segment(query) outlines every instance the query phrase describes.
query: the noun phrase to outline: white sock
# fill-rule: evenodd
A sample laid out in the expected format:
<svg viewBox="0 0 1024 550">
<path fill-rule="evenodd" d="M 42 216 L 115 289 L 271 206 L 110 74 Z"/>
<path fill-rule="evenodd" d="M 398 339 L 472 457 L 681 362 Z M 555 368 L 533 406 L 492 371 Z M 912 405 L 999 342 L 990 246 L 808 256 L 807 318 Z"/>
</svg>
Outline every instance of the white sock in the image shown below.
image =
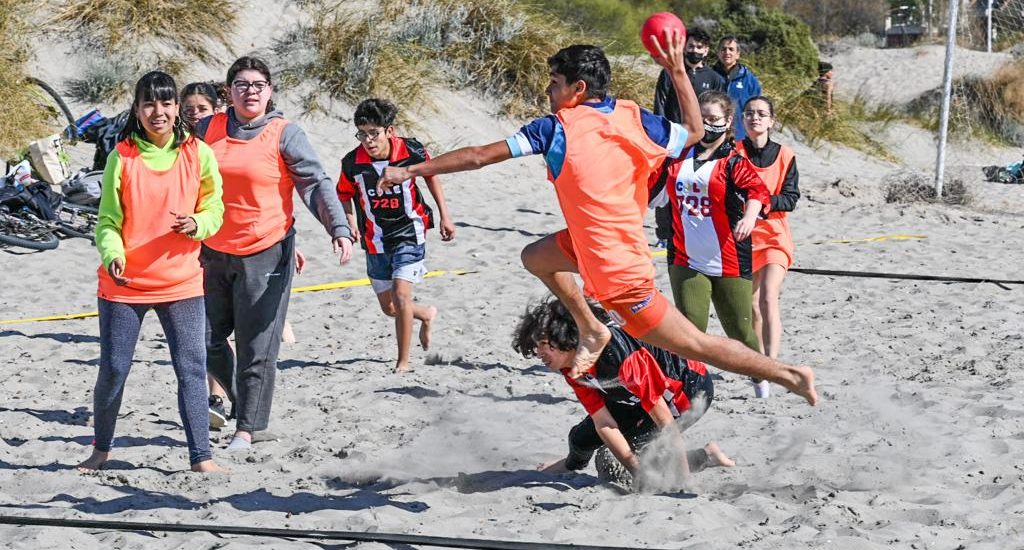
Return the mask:
<svg viewBox="0 0 1024 550">
<path fill-rule="evenodd" d="M 770 398 L 771 388 L 771 384 L 768 380 L 763 380 L 756 382 L 752 380 L 752 385 L 753 383 L 756 398 L 765 399 Z"/>
<path fill-rule="evenodd" d="M 226 449 L 230 451 L 237 450 L 243 450 L 251 448 L 252 445 L 250 441 L 248 441 L 241 437 L 235 436 L 229 444 Z"/>
</svg>

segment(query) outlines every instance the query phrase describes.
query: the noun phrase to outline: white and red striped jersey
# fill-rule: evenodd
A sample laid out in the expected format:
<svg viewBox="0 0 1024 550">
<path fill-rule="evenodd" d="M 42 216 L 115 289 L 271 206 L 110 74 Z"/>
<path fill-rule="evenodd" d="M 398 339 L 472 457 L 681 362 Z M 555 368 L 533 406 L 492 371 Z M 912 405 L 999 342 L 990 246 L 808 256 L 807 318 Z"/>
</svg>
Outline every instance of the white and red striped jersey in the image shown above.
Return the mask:
<svg viewBox="0 0 1024 550">
<path fill-rule="evenodd" d="M 342 161 L 342 168 L 337 187 L 338 197 L 343 203 L 354 198 L 358 206 L 356 213 L 360 230 L 363 236 L 362 246 L 370 254 L 390 253 L 402 244 L 424 244 L 426 230 L 433 227 L 433 216 L 431 208 L 425 203 L 414 178 L 392 186 L 379 194 L 376 187 L 379 178 L 386 166 L 408 166 L 421 163 L 429 159 L 429 155 L 418 141 L 412 138 L 390 137 L 391 153 L 387 160 L 373 160 L 361 145 L 347 154 Z"/>
<path fill-rule="evenodd" d="M 667 172 L 665 188 L 672 212 L 673 236 L 671 262 L 676 265 L 683 265 L 709 276 L 751 278 L 751 243 L 750 238 L 737 242 L 733 236 L 733 229 L 743 216 L 747 200 L 758 200 L 763 206 L 762 215 L 770 209 L 768 189 L 749 162 L 737 154 L 730 144 L 724 144 L 709 160 L 697 160 L 698 146 L 693 147 L 681 158 L 667 163 L 663 169 Z"/>
</svg>

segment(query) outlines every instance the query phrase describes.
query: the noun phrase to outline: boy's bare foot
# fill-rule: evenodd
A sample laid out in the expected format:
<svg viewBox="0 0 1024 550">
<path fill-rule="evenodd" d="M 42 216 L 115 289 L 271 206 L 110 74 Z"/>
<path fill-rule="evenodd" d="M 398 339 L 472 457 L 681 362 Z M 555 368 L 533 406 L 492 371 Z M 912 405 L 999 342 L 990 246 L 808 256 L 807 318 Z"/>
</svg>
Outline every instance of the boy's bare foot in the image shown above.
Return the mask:
<svg viewBox="0 0 1024 550">
<path fill-rule="evenodd" d="M 537 469 L 542 472 L 549 473 L 566 473 L 570 471 L 565 467 L 565 459 L 563 458 L 556 461 L 546 463 L 539 465 Z"/>
<path fill-rule="evenodd" d="M 573 379 L 580 377 L 594 365 L 611 338 L 611 333 L 607 326 L 598 323 L 592 330 L 585 332 L 581 330 L 579 338 L 579 342 L 569 375 Z"/>
<path fill-rule="evenodd" d="M 818 400 L 818 396 L 814 384 L 815 376 L 813 371 L 810 367 L 804 366 L 796 366 L 791 368 L 791 379 L 786 380 L 786 384 L 782 384 L 790 391 L 805 398 L 809 405 L 816 406 Z"/>
<path fill-rule="evenodd" d="M 211 459 L 191 465 L 191 472 L 208 473 L 229 473 L 229 470 L 223 468 L 218 465 Z"/>
<path fill-rule="evenodd" d="M 421 319 L 419 334 L 419 340 L 424 351 L 429 350 L 431 334 L 431 325 L 438 312 L 436 306 L 428 306 L 425 318 Z"/>
<path fill-rule="evenodd" d="M 704 449 L 708 456 L 710 466 L 729 467 L 735 466 L 735 461 L 723 452 L 717 444 L 716 442 L 712 441 L 705 445 Z"/>
<path fill-rule="evenodd" d="M 96 471 L 102 468 L 103 464 L 109 459 L 109 453 L 96 450 L 93 451 L 90 457 L 76 466 L 77 470 L 81 472 L 87 472 Z"/>
<path fill-rule="evenodd" d="M 407 373 L 413 370 L 409 362 L 397 362 L 395 368 L 395 373 Z"/>
</svg>

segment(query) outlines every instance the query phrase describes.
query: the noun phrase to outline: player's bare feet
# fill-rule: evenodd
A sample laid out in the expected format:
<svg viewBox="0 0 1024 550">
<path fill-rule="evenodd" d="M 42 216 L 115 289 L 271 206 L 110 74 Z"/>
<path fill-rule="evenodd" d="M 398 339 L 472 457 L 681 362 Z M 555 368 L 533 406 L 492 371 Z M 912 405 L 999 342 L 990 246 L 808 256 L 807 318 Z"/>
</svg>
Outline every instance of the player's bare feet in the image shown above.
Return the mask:
<svg viewBox="0 0 1024 550">
<path fill-rule="evenodd" d="M 704 449 L 708 456 L 710 466 L 727 467 L 734 467 L 736 462 L 723 452 L 717 444 L 716 442 L 712 441 L 705 445 Z"/>
<path fill-rule="evenodd" d="M 194 464 L 190 467 L 192 472 L 205 473 L 228 473 L 228 470 L 219 466 L 211 459 Z"/>
<path fill-rule="evenodd" d="M 814 384 L 815 376 L 813 371 L 810 367 L 804 366 L 794 366 L 789 370 L 790 377 L 782 385 L 792 392 L 805 398 L 809 405 L 816 406 L 818 400 L 818 396 Z"/>
<path fill-rule="evenodd" d="M 396 362 L 395 371 L 397 373 L 405 373 L 412 372 L 412 368 L 409 362 Z"/>
<path fill-rule="evenodd" d="M 87 472 L 96 471 L 102 468 L 103 464 L 109 459 L 109 453 L 93 450 L 93 451 L 90 457 L 76 466 L 77 470 L 81 472 Z"/>
<path fill-rule="evenodd" d="M 421 319 L 421 322 L 419 332 L 419 340 L 424 351 L 429 350 L 432 327 L 431 326 L 433 321 L 437 315 L 438 311 L 436 306 L 428 306 L 425 318 Z"/>
<path fill-rule="evenodd" d="M 590 330 L 585 332 L 581 330 L 579 338 L 579 343 L 573 360 L 573 364 L 569 372 L 569 376 L 574 379 L 580 377 L 594 365 L 611 338 L 611 333 L 607 326 L 599 323 Z"/>
</svg>

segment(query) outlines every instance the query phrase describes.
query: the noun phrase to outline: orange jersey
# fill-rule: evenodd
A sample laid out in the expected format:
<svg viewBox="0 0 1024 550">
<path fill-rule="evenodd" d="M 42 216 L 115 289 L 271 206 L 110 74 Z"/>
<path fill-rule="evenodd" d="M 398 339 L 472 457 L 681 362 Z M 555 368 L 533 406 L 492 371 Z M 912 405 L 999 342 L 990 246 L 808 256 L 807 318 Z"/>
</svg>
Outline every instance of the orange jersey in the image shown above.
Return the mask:
<svg viewBox="0 0 1024 550">
<path fill-rule="evenodd" d="M 556 116 L 565 134 L 565 158 L 560 172 L 556 177 L 549 171 L 569 232 L 586 294 L 600 301 L 653 281 L 655 273 L 643 225 L 648 199 L 648 180 L 669 152 L 649 137 L 642 123 L 640 109 L 634 102 L 619 100 L 612 111 L 605 113 L 585 105 L 559 111 Z"/>
<path fill-rule="evenodd" d="M 250 255 L 265 250 L 285 238 L 293 222 L 293 182 L 280 152 L 281 135 L 288 122 L 283 119 L 273 119 L 254 140 L 235 139 L 227 135 L 228 114 L 218 113 L 211 119 L 204 140 L 213 150 L 218 162 L 223 180 L 224 221 L 221 229 L 203 243 L 215 250 L 233 255 Z"/>
<path fill-rule="evenodd" d="M 98 296 L 109 301 L 129 303 L 161 303 L 202 296 L 204 292 L 202 270 L 199 263 L 200 242 L 170 229 L 175 220 L 171 212 L 190 214 L 200 209 L 201 168 L 197 140 L 189 137 L 179 148 L 176 159 L 170 169 L 159 171 L 147 167 L 140 156 L 139 148 L 130 138 L 115 146 L 120 159 L 120 202 L 125 215 L 119 233 L 124 245 L 125 271 L 123 275 L 131 281 L 126 286 L 117 286 L 102 264 L 98 270 L 99 283 Z"/>
<path fill-rule="evenodd" d="M 789 268 L 793 262 L 795 246 L 785 210 L 773 210 L 768 213 L 767 219 L 759 219 L 751 235 L 752 245 L 752 268 L 755 272 L 770 264 L 777 264 Z M 773 195 L 779 195 L 795 162 L 795 155 L 791 148 L 779 144 L 779 152 L 774 162 L 765 167 L 760 167 L 753 163 L 750 163 Z M 737 152 L 749 160 L 750 156 L 743 142 L 737 144 Z"/>
</svg>

